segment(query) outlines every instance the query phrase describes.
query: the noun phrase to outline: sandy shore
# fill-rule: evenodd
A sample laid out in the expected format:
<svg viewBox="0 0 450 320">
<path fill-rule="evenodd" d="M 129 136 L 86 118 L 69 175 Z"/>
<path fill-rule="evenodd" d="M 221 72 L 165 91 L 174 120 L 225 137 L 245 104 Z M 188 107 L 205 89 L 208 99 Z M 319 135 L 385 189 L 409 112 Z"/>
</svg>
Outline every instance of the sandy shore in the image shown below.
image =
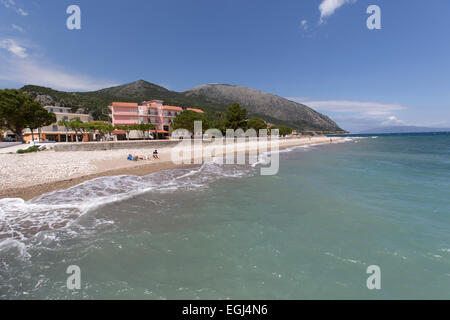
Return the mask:
<svg viewBox="0 0 450 320">
<path fill-rule="evenodd" d="M 171 159 L 171 148 L 159 149 L 160 160 L 126 161 L 127 154 L 140 155 L 151 155 L 153 150 L 140 149 L 136 150 L 124 150 L 61 152 L 47 151 L 28 154 L 0 154 L 0 198 L 21 198 L 28 200 L 42 194 L 71 187 L 85 181 L 103 176 L 122 175 L 144 175 L 163 170 L 190 165 L 186 164 L 174 164 Z M 307 138 L 293 139 L 279 139 L 279 149 L 295 146 L 330 143 L 330 138 L 324 137 L 315 137 L 311 139 Z M 250 152 L 261 146 L 258 142 L 247 143 L 245 148 L 236 147 L 237 153 Z M 334 137 L 333 142 L 341 142 L 342 138 Z"/>
</svg>

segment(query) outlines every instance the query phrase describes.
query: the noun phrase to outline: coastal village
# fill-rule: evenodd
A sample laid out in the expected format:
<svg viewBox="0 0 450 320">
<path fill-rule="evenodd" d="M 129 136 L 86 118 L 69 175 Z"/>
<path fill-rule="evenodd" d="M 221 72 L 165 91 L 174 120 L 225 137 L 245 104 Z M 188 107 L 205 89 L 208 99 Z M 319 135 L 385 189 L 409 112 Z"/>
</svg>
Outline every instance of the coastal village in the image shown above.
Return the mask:
<svg viewBox="0 0 450 320">
<path fill-rule="evenodd" d="M 168 139 L 173 121 L 175 117 L 185 110 L 193 111 L 201 114 L 205 113 L 200 109 L 194 108 L 187 108 L 163 105 L 163 101 L 159 100 L 143 101 L 142 104 L 122 102 L 112 102 L 108 107 L 110 111 L 110 122 L 106 123 L 112 125 L 112 130 L 105 136 L 101 130 L 95 130 L 95 127 L 89 128 L 88 124 L 98 124 L 90 114 L 86 113 L 81 108 L 72 113 L 71 108 L 59 106 L 43 106 L 47 111 L 56 115 L 56 122 L 39 128 L 34 133 L 27 127 L 23 133 L 23 138 L 26 143 L 35 142 L 83 142 L 111 140 L 109 141 L 126 140 L 153 139 Z M 144 136 L 137 126 L 140 124 L 151 124 L 147 128 L 148 133 Z M 10 129 L 3 134 L 5 139 L 16 140 L 15 135 Z M 131 129 L 127 134 L 127 126 Z M 79 128 L 76 128 L 77 123 Z"/>
<path fill-rule="evenodd" d="M 110 121 L 108 122 L 95 121 L 91 115 L 81 108 L 74 112 L 69 107 L 59 106 L 44 106 L 44 109 L 51 113 L 55 114 L 56 121 L 48 125 L 37 128 L 32 131 L 28 128 L 23 129 L 23 138 L 26 143 L 37 142 L 51 142 L 55 143 L 64 142 L 116 141 L 126 140 L 163 139 L 171 139 L 173 120 L 184 111 L 191 111 L 200 114 L 204 114 L 204 110 L 197 108 L 164 105 L 164 101 L 158 100 L 143 101 L 141 104 L 125 102 L 113 102 L 108 106 Z M 3 131 L 3 138 L 6 141 L 13 141 L 17 140 L 16 135 L 11 130 Z M 108 125 L 110 131 L 105 134 L 104 130 L 94 127 L 99 124 Z M 297 136 L 297 130 L 290 131 L 289 136 Z M 265 122 L 267 128 L 277 127 L 271 123 Z M 315 132 L 310 131 L 303 133 L 310 134 L 314 134 Z"/>
<path fill-rule="evenodd" d="M 192 138 L 193 124 L 195 120 L 207 120 L 205 111 L 200 108 L 166 105 L 162 100 L 151 100 L 140 103 L 122 102 L 113 102 L 108 105 L 110 121 L 98 121 L 83 109 L 74 110 L 65 106 L 51 105 L 43 106 L 28 95 L 15 90 L 5 89 L 3 101 L 11 101 L 12 108 L 10 113 L 6 112 L 9 105 L 4 103 L 2 117 L 9 121 L 7 130 L 3 131 L 5 141 L 0 149 L 0 173 L 3 178 L 0 182 L 0 198 L 9 197 L 19 197 L 27 199 L 58 189 L 66 188 L 96 177 L 114 175 L 144 175 L 154 172 L 174 168 L 184 164 L 173 163 L 172 150 L 181 138 Z M 222 128 L 251 128 L 256 130 L 277 128 L 284 139 L 279 140 L 279 148 L 304 145 L 330 143 L 330 138 L 317 133 L 298 135 L 296 131 L 286 126 L 276 126 L 258 118 L 247 119 L 247 112 L 236 103 L 228 107 Z M 260 149 L 264 141 L 253 141 L 240 150 L 236 142 L 236 150 L 227 150 L 226 155 Z M 174 129 L 183 129 L 187 131 L 186 136 L 174 136 Z M 28 98 L 27 103 L 13 103 Z M 197 157 L 189 163 L 197 163 Z M 127 161 L 129 160 L 148 160 L 146 161 Z M 201 161 L 206 161 L 201 154 Z M 337 142 L 340 138 L 332 138 Z"/>
<path fill-rule="evenodd" d="M 157 140 L 176 139 L 181 138 L 172 134 L 174 129 L 174 121 L 184 112 L 192 112 L 202 116 L 196 120 L 207 120 L 210 116 L 200 107 L 166 105 L 164 101 L 155 99 L 139 103 L 131 102 L 112 102 L 107 106 L 108 114 L 104 116 L 110 121 L 98 120 L 84 108 L 70 107 L 62 103 L 46 104 L 42 106 L 35 106 L 34 113 L 38 111 L 45 114 L 38 117 L 36 121 L 27 120 L 28 124 L 23 124 L 19 130 L 15 131 L 6 125 L 0 130 L 0 142 L 23 142 L 28 144 L 41 143 L 65 143 L 107 141 L 142 140 Z M 281 137 L 306 135 L 310 136 L 326 134 L 334 132 L 304 130 L 300 132 L 287 126 L 274 124 L 259 118 L 248 119 L 246 110 L 236 104 L 238 112 L 244 112 L 245 116 L 240 119 L 243 130 L 251 128 L 256 130 L 265 129 L 269 130 L 278 128 Z M 25 114 L 24 118 L 34 117 Z M 226 128 L 222 126 L 221 130 L 224 132 Z"/>
</svg>

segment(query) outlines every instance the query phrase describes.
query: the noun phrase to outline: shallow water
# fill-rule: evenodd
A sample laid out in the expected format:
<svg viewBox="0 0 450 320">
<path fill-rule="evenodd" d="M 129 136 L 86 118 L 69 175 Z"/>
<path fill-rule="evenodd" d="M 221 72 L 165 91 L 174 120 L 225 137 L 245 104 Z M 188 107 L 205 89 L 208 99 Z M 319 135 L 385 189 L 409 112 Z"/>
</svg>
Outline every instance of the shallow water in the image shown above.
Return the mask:
<svg viewBox="0 0 450 320">
<path fill-rule="evenodd" d="M 222 165 L 212 162 L 193 169 L 177 169 L 141 177 L 129 176 L 106 177 L 86 182 L 76 187 L 42 196 L 26 202 L 18 199 L 0 199 L 0 298 L 52 298 L 217 299 L 335 299 L 450 298 L 450 134 L 427 134 L 352 138 L 340 144 L 283 150 L 280 154 L 280 173 L 275 176 L 259 176 L 259 167 Z M 381 269 L 381 290 L 368 290 L 366 286 L 366 267 L 377 264 Z M 78 265 L 81 270 L 82 290 L 68 290 L 66 286 L 68 265 Z"/>
</svg>

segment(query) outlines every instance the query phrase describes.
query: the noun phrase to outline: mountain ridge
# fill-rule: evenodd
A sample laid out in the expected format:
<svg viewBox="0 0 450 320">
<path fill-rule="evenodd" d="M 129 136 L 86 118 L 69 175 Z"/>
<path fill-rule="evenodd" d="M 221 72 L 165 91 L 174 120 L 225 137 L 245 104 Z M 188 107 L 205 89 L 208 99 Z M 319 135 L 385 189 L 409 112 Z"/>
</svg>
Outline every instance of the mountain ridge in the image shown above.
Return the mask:
<svg viewBox="0 0 450 320">
<path fill-rule="evenodd" d="M 246 108 L 250 117 L 258 117 L 275 124 L 285 124 L 299 130 L 330 131 L 334 132 L 343 131 L 336 123 L 326 116 L 319 113 L 307 106 L 278 96 L 255 89 L 240 86 L 225 84 L 204 84 L 182 92 L 172 91 L 156 84 L 141 80 L 130 83 L 88 92 L 70 92 L 60 91 L 49 88 L 32 85 L 27 85 L 19 89 L 34 96 L 36 100 L 43 104 L 67 106 L 74 109 L 82 108 L 93 115 L 96 120 L 108 120 L 108 106 L 112 101 L 133 102 L 139 103 L 143 101 L 156 99 L 163 100 L 165 104 L 195 107 L 201 108 L 211 115 L 217 112 L 224 112 L 229 105 L 235 102 Z"/>
<path fill-rule="evenodd" d="M 204 84 L 185 91 L 184 93 L 189 96 L 200 96 L 226 104 L 230 104 L 237 101 L 242 107 L 246 108 L 249 114 L 269 114 L 275 118 L 286 122 L 298 127 L 309 123 L 310 126 L 332 131 L 340 129 L 335 122 L 328 117 L 315 111 L 311 108 L 303 104 L 292 101 L 274 94 L 262 92 L 260 90 L 237 85 L 221 84 Z"/>
<path fill-rule="evenodd" d="M 362 131 L 363 132 L 358 132 L 358 134 L 379 134 L 400 133 L 416 133 L 439 132 L 450 132 L 450 128 L 435 128 L 431 127 L 409 126 L 387 126 L 385 127 L 380 127 Z"/>
</svg>

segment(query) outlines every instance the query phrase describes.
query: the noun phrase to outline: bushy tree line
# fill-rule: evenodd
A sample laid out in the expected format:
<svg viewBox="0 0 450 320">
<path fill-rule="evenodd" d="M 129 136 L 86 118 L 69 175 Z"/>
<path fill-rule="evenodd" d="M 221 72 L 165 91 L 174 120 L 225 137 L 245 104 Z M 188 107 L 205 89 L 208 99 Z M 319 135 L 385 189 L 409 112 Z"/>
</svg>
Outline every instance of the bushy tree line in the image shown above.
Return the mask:
<svg viewBox="0 0 450 320">
<path fill-rule="evenodd" d="M 15 89 L 5 89 L 0 91 L 0 128 L 12 131 L 16 136 L 17 140 L 24 142 L 23 131 L 25 129 L 31 129 L 32 137 L 34 140 L 34 131 L 40 127 L 50 125 L 56 121 L 56 117 L 54 113 L 49 112 L 33 99 L 31 95 L 23 93 Z"/>
<path fill-rule="evenodd" d="M 202 121 L 202 128 L 203 132 L 210 128 L 219 129 L 224 135 L 227 129 L 231 129 L 235 130 L 240 129 L 244 130 L 253 129 L 259 134 L 259 130 L 263 129 L 267 129 L 267 133 L 270 134 L 270 129 L 278 129 L 280 135 L 285 136 L 292 133 L 293 129 L 283 125 L 281 126 L 273 127 L 269 129 L 266 122 L 259 118 L 248 119 L 248 115 L 245 108 L 241 108 L 237 102 L 228 107 L 225 113 L 221 112 L 216 112 L 212 115 L 201 114 L 193 111 L 186 110 L 180 113 L 173 121 L 173 129 L 185 129 L 191 132 L 194 132 L 194 121 Z"/>
<path fill-rule="evenodd" d="M 78 140 L 78 133 L 97 132 L 101 138 L 110 135 L 116 130 L 122 130 L 126 132 L 126 136 L 129 141 L 129 137 L 130 131 L 138 131 L 142 132 L 144 139 L 147 134 L 149 135 L 150 130 L 154 130 L 155 126 L 152 124 L 148 124 L 144 123 L 129 125 L 117 125 L 115 126 L 110 123 L 100 121 L 90 122 L 84 122 L 77 118 L 73 118 L 69 120 L 60 120 L 58 123 L 59 126 L 64 126 L 66 130 L 66 137 L 69 130 L 75 131 Z"/>
<path fill-rule="evenodd" d="M 56 115 L 48 111 L 30 95 L 14 89 L 5 89 L 0 91 L 0 131 L 10 130 L 15 134 L 18 141 L 24 142 L 23 131 L 30 128 L 32 135 L 34 141 L 34 131 L 39 128 L 50 125 L 56 122 Z M 57 125 L 65 127 L 66 133 L 66 141 L 68 141 L 69 131 L 75 131 L 77 142 L 79 133 L 95 132 L 101 136 L 111 135 L 114 130 L 125 130 L 129 140 L 129 132 L 135 130 L 142 132 L 144 137 L 151 130 L 155 129 L 154 125 L 144 123 L 126 126 L 114 126 L 109 123 L 100 121 L 92 122 L 84 122 L 77 118 L 73 118 L 69 120 L 65 119 L 58 121 Z"/>
</svg>

